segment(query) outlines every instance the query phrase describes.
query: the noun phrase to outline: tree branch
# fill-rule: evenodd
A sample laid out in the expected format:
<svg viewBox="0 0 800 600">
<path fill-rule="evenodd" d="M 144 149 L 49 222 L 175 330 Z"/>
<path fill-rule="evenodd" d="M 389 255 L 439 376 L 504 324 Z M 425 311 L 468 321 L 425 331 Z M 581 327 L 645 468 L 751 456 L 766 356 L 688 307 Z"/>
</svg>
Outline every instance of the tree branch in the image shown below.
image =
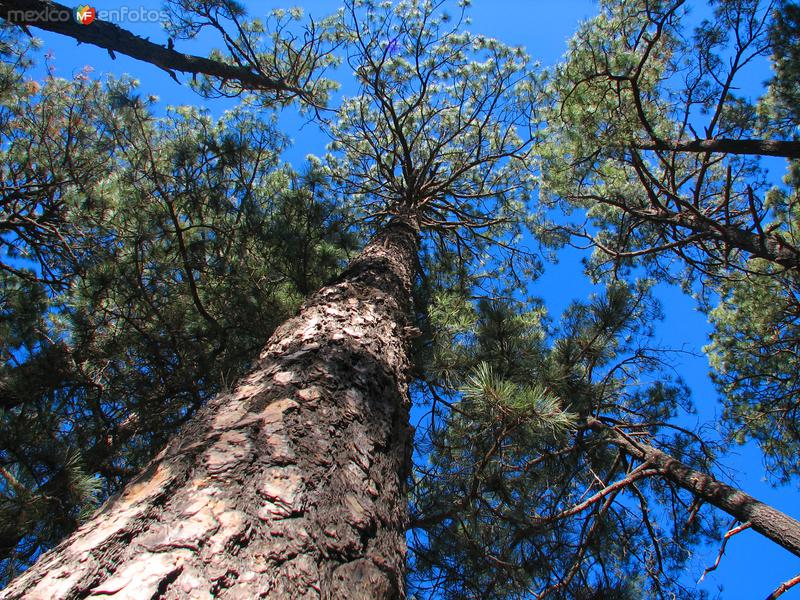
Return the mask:
<svg viewBox="0 0 800 600">
<path fill-rule="evenodd" d="M 658 469 L 665 478 L 698 497 L 724 511 L 743 523 L 750 522 L 753 529 L 794 554 L 800 557 L 800 522 L 780 511 L 750 496 L 742 491 L 717 480 L 713 477 L 692 468 L 652 446 L 636 441 L 596 419 L 588 418 L 586 424 L 588 428 L 606 435 L 608 440 L 636 459 L 647 462 L 649 467 Z"/>
<path fill-rule="evenodd" d="M 738 520 L 734 520 L 730 530 L 723 536 L 723 540 L 715 561 L 713 565 L 706 568 L 697 583 L 701 583 L 709 573 L 715 571 L 719 566 L 725 551 L 728 540 L 735 535 L 751 527 L 751 523 L 746 523 L 733 527 Z"/>
<path fill-rule="evenodd" d="M 672 140 L 640 141 L 634 142 L 634 148 L 641 150 L 680 151 L 701 153 L 706 152 L 714 152 L 730 154 L 736 154 L 773 156 L 794 159 L 800 158 L 800 142 L 794 141 L 762 140 L 758 139 L 722 139 Z"/>
<path fill-rule="evenodd" d="M 89 25 L 82 25 L 73 18 L 73 9 L 58 3 L 45 0 L 0 0 L 0 16 L 10 23 L 25 27 L 31 26 L 71 37 L 81 43 L 88 43 L 105 49 L 111 52 L 117 52 L 162 68 L 175 78 L 174 71 L 204 75 L 226 81 L 231 80 L 240 82 L 243 87 L 254 90 L 266 90 L 276 92 L 285 97 L 302 96 L 303 90 L 281 79 L 274 79 L 247 68 L 228 64 L 215 60 L 182 53 L 142 38 L 112 23 L 96 20 Z"/>
<path fill-rule="evenodd" d="M 792 587 L 800 583 L 800 575 L 798 575 L 787 581 L 782 584 L 768 596 L 766 600 L 775 600 L 787 591 Z"/>
</svg>

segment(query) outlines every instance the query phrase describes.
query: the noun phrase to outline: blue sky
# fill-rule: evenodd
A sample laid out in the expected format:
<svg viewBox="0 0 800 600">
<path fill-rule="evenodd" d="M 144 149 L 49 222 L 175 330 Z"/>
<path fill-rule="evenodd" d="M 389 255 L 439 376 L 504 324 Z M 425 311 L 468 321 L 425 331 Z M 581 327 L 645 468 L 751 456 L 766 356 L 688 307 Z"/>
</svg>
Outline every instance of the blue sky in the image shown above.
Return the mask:
<svg viewBox="0 0 800 600">
<path fill-rule="evenodd" d="M 597 10 L 596 3 L 588 0 L 475 0 L 471 13 L 473 31 L 496 37 L 508 44 L 524 46 L 532 57 L 546 66 L 555 63 L 566 52 L 567 41 L 580 21 L 591 17 Z M 800 572 L 800 562 L 786 551 L 750 530 L 732 538 L 720 567 L 701 584 L 713 597 L 720 586 L 724 586 L 721 598 L 765 597 L 773 588 Z M 709 422 L 722 410 L 707 375 L 708 364 L 700 349 L 707 343 L 709 327 L 704 315 L 697 310 L 694 301 L 676 288 L 662 285 L 656 288 L 667 318 L 657 329 L 657 342 L 664 346 L 690 351 L 697 355 L 682 354 L 675 365 L 692 389 L 699 409 L 698 422 Z M 140 80 L 142 95 L 157 94 L 161 100 L 159 111 L 169 104 L 206 104 L 213 114 L 220 114 L 231 102 L 205 101 L 192 93 L 187 86 L 179 86 L 163 71 L 122 56 L 112 61 L 105 51 L 36 30 L 36 35 L 44 41 L 44 51 L 51 50 L 57 76 L 70 77 L 87 65 L 93 66 L 95 76 L 129 73 Z M 773 488 L 762 479 L 764 474 L 757 448 L 748 446 L 733 449 L 724 461 L 737 485 L 750 494 L 800 519 L 800 504 L 796 487 Z M 581 272 L 579 251 L 569 251 L 562 254 L 559 264 L 549 265 L 543 277 L 535 283 L 534 293 L 544 298 L 551 314 L 556 318 L 571 300 L 585 298 L 592 288 Z M 287 160 L 297 161 L 309 153 L 323 154 L 326 141 L 314 124 L 305 124 L 290 107 L 279 116 L 282 130 L 296 142 L 286 154 Z M 686 577 L 687 584 L 696 581 L 705 567 L 713 564 L 718 548 L 713 547 L 697 554 Z M 117 23 L 158 43 L 167 41 L 157 23 L 122 22 Z M 307 13 L 317 18 L 335 9 L 338 3 L 324 0 L 295 0 Z M 158 1 L 126 2 L 114 1 L 92 4 L 99 10 L 125 7 L 159 11 Z M 250 1 L 248 5 L 252 15 L 261 16 L 272 8 L 286 7 L 292 4 Z M 751 75 L 754 91 L 769 75 L 766 64 L 760 64 Z M 201 45 L 178 42 L 178 49 L 199 54 L 208 50 Z M 800 598 L 800 586 L 782 596 L 788 600 Z M 779 177 L 783 165 L 777 164 Z"/>
</svg>

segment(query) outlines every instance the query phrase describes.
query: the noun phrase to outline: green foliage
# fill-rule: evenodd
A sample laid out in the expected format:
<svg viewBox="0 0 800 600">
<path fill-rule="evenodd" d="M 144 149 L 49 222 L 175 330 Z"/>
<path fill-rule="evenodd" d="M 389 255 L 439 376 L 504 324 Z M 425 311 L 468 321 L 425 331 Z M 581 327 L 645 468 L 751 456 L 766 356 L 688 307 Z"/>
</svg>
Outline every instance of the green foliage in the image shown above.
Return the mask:
<svg viewBox="0 0 800 600">
<path fill-rule="evenodd" d="M 509 381 L 497 377 L 488 363 L 482 361 L 474 370 L 460 390 L 463 397 L 464 410 L 469 412 L 473 417 L 485 422 L 494 422 L 506 419 L 523 423 L 525 427 L 531 428 L 530 435 L 543 437 L 549 434 L 556 438 L 575 427 L 576 417 L 562 408 L 558 399 L 549 394 L 543 385 L 525 386 L 518 386 Z"/>
<path fill-rule="evenodd" d="M 605 2 L 599 16 L 583 24 L 571 42 L 566 60 L 549 75 L 550 108 L 542 113 L 546 126 L 541 156 L 542 196 L 547 205 L 579 213 L 574 222 L 538 222 L 535 228 L 561 242 L 589 240 L 596 248 L 590 266 L 594 274 L 623 273 L 634 264 L 647 267 L 653 275 L 688 285 L 745 264 L 748 248 L 739 246 L 734 233 L 718 233 L 722 225 L 732 232 L 783 231 L 781 224 L 770 223 L 764 197 L 769 187 L 754 157 L 682 152 L 646 152 L 643 144 L 698 138 L 756 138 L 756 106 L 735 95 L 733 83 L 747 66 L 768 53 L 768 8 L 756 2 L 713 2 L 714 18 L 702 21 L 693 33 L 689 31 L 683 2 Z M 676 255 L 684 269 L 675 269 Z"/>
<path fill-rule="evenodd" d="M 658 280 L 675 282 L 697 296 L 716 328 L 710 348 L 715 380 L 723 396 L 726 411 L 721 425 L 735 441 L 758 440 L 772 472 L 783 482 L 797 472 L 798 395 L 793 383 L 797 369 L 791 357 L 797 329 L 797 259 L 800 255 L 798 227 L 797 161 L 791 161 L 784 186 L 771 184 L 755 155 L 673 150 L 670 143 L 695 139 L 746 140 L 769 136 L 797 138 L 796 106 L 798 5 L 793 2 L 755 2 L 735 0 L 708 3 L 710 15 L 691 31 L 686 8 L 681 2 L 645 2 L 633 1 L 604 3 L 598 16 L 584 24 L 573 39 L 566 59 L 549 77 L 550 108 L 545 111 L 546 140 L 540 165 L 545 203 L 576 215 L 570 219 L 538 220 L 533 225 L 550 243 L 590 245 L 594 250 L 588 269 L 594 277 L 628 277 L 642 269 Z M 754 103 L 736 88 L 751 66 L 770 57 L 775 73 L 765 94 Z"/>
<path fill-rule="evenodd" d="M 412 588 L 419 597 L 474 598 L 524 598 L 546 591 L 554 598 L 587 598 L 694 597 L 698 593 L 683 588 L 679 580 L 693 546 L 713 534 L 715 522 L 705 511 L 691 518 L 692 497 L 660 480 L 644 477 L 578 507 L 614 482 L 644 469 L 585 428 L 588 415 L 642 435 L 647 432 L 660 446 L 694 465 L 706 465 L 713 454 L 679 429 L 671 432 L 669 422 L 680 412 L 690 411 L 685 385 L 665 374 L 661 351 L 648 345 L 652 324 L 660 313 L 645 284 L 630 286 L 616 284 L 588 302 L 571 305 L 557 326 L 549 326 L 541 307 L 517 303 L 479 302 L 469 311 L 450 294 L 438 295 L 435 330 L 446 332 L 433 342 L 444 346 L 429 365 L 427 393 L 432 402 L 431 422 L 420 448 L 431 452 L 417 464 L 413 499 Z"/>
<path fill-rule="evenodd" d="M 762 100 L 760 110 L 765 119 L 764 128 L 797 140 L 798 134 L 797 125 L 800 121 L 800 45 L 796 42 L 800 36 L 800 4 L 790 0 L 780 0 L 775 10 L 770 33 L 770 40 L 772 48 L 772 66 L 775 74 L 770 83 L 769 93 Z"/>
<path fill-rule="evenodd" d="M 742 444 L 751 436 L 758 440 L 770 472 L 777 481 L 787 482 L 800 471 L 797 458 L 800 452 L 800 386 L 796 375 L 800 370 L 798 347 L 800 340 L 800 283 L 794 273 L 780 271 L 762 261 L 753 261 L 753 273 L 725 281 L 721 289 L 721 302 L 709 313 L 714 327 L 711 344 L 707 348 L 712 362 L 714 380 L 726 397 L 725 426 L 731 438 Z"/>
<path fill-rule="evenodd" d="M 723 425 L 733 440 L 743 443 L 752 437 L 757 440 L 764 454 L 765 463 L 774 481 L 785 483 L 800 472 L 797 459 L 800 448 L 800 393 L 796 375 L 800 367 L 797 356 L 800 327 L 800 283 L 797 270 L 784 268 L 764 260 L 750 259 L 744 272 L 729 275 L 721 280 L 717 288 L 720 300 L 708 313 L 714 328 L 711 344 L 707 347 L 714 370 L 712 377 L 726 400 Z M 796 139 L 800 122 L 798 82 L 800 75 L 800 6 L 795 2 L 777 2 L 770 25 L 771 62 L 774 73 L 766 93 L 759 101 L 760 128 L 765 134 Z M 788 248 L 800 247 L 800 232 L 797 227 L 800 217 L 800 161 L 790 161 L 782 185 L 774 185 L 765 196 L 764 208 L 771 220 L 761 227 L 779 233 L 779 245 Z"/>
</svg>

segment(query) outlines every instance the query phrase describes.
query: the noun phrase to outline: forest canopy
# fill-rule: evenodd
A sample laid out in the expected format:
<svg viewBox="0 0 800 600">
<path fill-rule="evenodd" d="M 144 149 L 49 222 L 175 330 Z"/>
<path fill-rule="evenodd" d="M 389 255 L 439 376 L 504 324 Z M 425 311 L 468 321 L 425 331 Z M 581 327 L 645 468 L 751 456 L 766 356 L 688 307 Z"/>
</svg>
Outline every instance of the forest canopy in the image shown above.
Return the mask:
<svg viewBox="0 0 800 600">
<path fill-rule="evenodd" d="M 61 6 L 46 0 L 0 0 L 0 576 L 2 598 L 138 593 L 232 597 L 331 597 L 346 589 L 367 598 L 706 598 L 696 579 L 715 569 L 730 539 L 749 528 L 771 542 L 789 566 L 800 556 L 800 518 L 747 494 L 754 480 L 731 476 L 738 445 L 758 455 L 759 473 L 792 497 L 800 474 L 800 230 L 800 5 L 790 0 L 606 0 L 593 5 L 594 16 L 574 26 L 562 58 L 544 67 L 523 48 L 484 34 L 469 2 L 347 0 L 322 15 L 245 6 L 231 0 L 166 1 L 162 43 L 137 35 L 133 23 L 37 21 L 22 11 Z M 134 57 L 137 73 L 98 77 L 88 68 L 61 79 L 36 36 L 67 36 L 95 52 Z M 687 348 L 668 300 L 682 293 L 710 324 L 706 345 Z M 143 74 L 162 70 L 185 103 L 166 107 Z M 776 598 L 800 580 L 756 580 L 758 592 Z M 313 148 L 292 148 L 293 126 L 314 129 Z"/>
</svg>

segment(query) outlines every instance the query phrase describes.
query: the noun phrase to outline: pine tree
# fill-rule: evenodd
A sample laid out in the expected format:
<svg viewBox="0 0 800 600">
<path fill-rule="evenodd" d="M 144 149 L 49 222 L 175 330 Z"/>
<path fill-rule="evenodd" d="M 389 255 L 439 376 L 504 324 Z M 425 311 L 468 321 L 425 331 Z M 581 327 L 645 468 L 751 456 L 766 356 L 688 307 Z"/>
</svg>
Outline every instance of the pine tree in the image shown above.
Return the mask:
<svg viewBox="0 0 800 600">
<path fill-rule="evenodd" d="M 344 149 L 343 159 L 328 169 L 353 199 L 367 194 L 363 209 L 377 225 L 375 236 L 334 283 L 323 287 L 305 302 L 298 315 L 275 330 L 254 368 L 233 390 L 208 401 L 147 468 L 98 514 L 4 590 L 4 597 L 67 597 L 77 594 L 213 594 L 240 597 L 261 592 L 277 597 L 342 596 L 373 598 L 403 597 L 407 482 L 411 438 L 408 422 L 409 345 L 411 297 L 421 233 L 431 233 L 436 244 L 459 248 L 465 266 L 492 241 L 512 234 L 526 193 L 527 170 L 520 159 L 528 144 L 515 130 L 529 121 L 520 99 L 531 90 L 523 53 L 492 40 L 460 31 L 463 17 L 453 22 L 428 3 L 411 2 L 380 8 L 370 3 L 352 3 L 341 15 L 336 33 L 361 81 L 362 95 L 346 102 L 331 132 Z"/>
<path fill-rule="evenodd" d="M 549 129 L 542 167 L 547 202 L 579 210 L 586 222 L 539 223 L 555 243 L 587 243 L 594 248 L 591 270 L 597 276 L 625 277 L 639 266 L 658 279 L 678 283 L 697 296 L 715 326 L 710 352 L 715 378 L 726 402 L 723 425 L 732 441 L 757 440 L 777 481 L 787 481 L 797 474 L 798 430 L 798 399 L 795 381 L 800 249 L 796 224 L 798 213 L 797 162 L 800 152 L 797 136 L 796 88 L 798 23 L 796 2 L 712 2 L 709 15 L 691 32 L 685 2 L 605 2 L 599 16 L 583 25 L 573 40 L 566 60 L 551 75 L 551 108 L 545 118 Z M 770 59 L 775 75 L 756 103 L 738 88 L 754 64 Z M 758 160 L 765 155 L 788 159 L 788 170 L 782 186 L 771 183 Z"/>
<path fill-rule="evenodd" d="M 209 28 L 221 34 L 227 50 L 207 61 L 148 44 L 116 29 L 98 28 L 101 39 L 84 39 L 87 30 L 74 27 L 61 32 L 175 70 L 205 76 L 196 88 L 206 95 L 241 95 L 254 104 L 299 100 L 316 109 L 333 84 L 314 77 L 336 59 L 322 45 L 337 47 L 357 75 L 361 94 L 345 99 L 335 119 L 316 113 L 334 140 L 331 157 L 302 180 L 274 165 L 273 131 L 244 109 L 217 125 L 191 110 L 159 127 L 128 83 L 117 83 L 105 98 L 120 113 L 108 141 L 86 140 L 85 147 L 125 156 L 98 185 L 69 192 L 100 213 L 65 242 L 44 223 L 30 245 L 42 269 L 17 273 L 7 301 L 15 317 L 9 340 L 51 350 L 33 335 L 54 301 L 46 286 L 78 281 L 60 310 L 70 319 L 59 327 L 82 341 L 80 385 L 93 390 L 81 407 L 80 445 L 106 439 L 90 462 L 58 446 L 43 473 L 64 472 L 59 501 L 73 510 L 69 521 L 38 537 L 43 546 L 71 528 L 96 491 L 88 474 L 99 470 L 116 498 L 6 590 L 3 597 L 182 595 L 387 598 L 404 596 L 405 509 L 412 436 L 408 423 L 409 386 L 427 362 L 429 394 L 452 413 L 434 418 L 432 467 L 416 482 L 413 527 L 425 532 L 414 547 L 415 589 L 424 593 L 424 576 L 435 577 L 450 594 L 514 597 L 532 589 L 558 597 L 628 597 L 690 593 L 674 577 L 692 547 L 719 528 L 700 501 L 714 502 L 684 479 L 705 480 L 715 453 L 699 436 L 667 423 L 687 397 L 680 381 L 641 386 L 635 376 L 658 373 L 659 353 L 630 343 L 655 314 L 643 287 L 613 284 L 605 297 L 570 309 L 561 331 L 547 340 L 540 310 L 520 317 L 501 303 L 535 270 L 535 262 L 517 247 L 530 181 L 531 127 L 547 125 L 544 179 L 551 193 L 590 210 L 598 230 L 556 226 L 554 233 L 589 236 L 599 250 L 592 268 L 620 275 L 640 256 L 655 275 L 675 280 L 663 253 L 676 251 L 690 266 L 691 279 L 716 286 L 732 301 L 717 313 L 720 364 L 735 371 L 751 365 L 733 336 L 763 337 L 778 316 L 752 320 L 753 298 L 741 296 L 756 265 L 768 286 L 784 284 L 789 307 L 795 266 L 791 194 L 771 193 L 771 213 L 759 206 L 760 180 L 748 152 L 794 157 L 793 141 L 746 139 L 755 110 L 732 97 L 714 53 L 734 37 L 742 62 L 789 44 L 794 14 L 787 10 L 770 32 L 766 11 L 738 1 L 720 5 L 718 23 L 704 23 L 697 41 L 700 78 L 678 101 L 693 107 L 702 91 L 717 101 L 705 140 L 685 140 L 691 120 L 681 121 L 663 88 L 676 66 L 680 4 L 618 2 L 585 27 L 551 86 L 559 108 L 537 120 L 538 83 L 528 72 L 523 52 L 463 31 L 464 13 L 440 16 L 441 3 L 403 2 L 394 7 L 355 0 L 321 26 L 293 38 L 280 24 L 273 35 L 228 2 L 173 3 L 175 40 Z M 303 225 L 302 202 L 329 214 L 342 198 L 375 234 L 335 281 L 328 281 L 353 241 L 325 216 Z M 790 125 L 792 53 L 784 53 L 771 99 L 760 106 L 766 129 Z M 697 218 L 682 195 L 691 184 L 653 176 L 655 166 L 697 178 L 705 218 Z M 298 314 L 277 328 L 249 373 L 228 390 L 229 376 L 242 372 L 256 345 L 309 292 Z M 45 394 L 74 375 L 74 350 L 67 347 L 65 362 L 32 396 L 57 407 Z M 37 507 L 28 494 L 42 488 L 6 470 L 7 493 L 20 507 Z M 235 168 L 242 159 L 256 172 L 261 159 L 270 165 L 257 196 Z M 54 363 L 44 351 L 12 374 L 18 382 Z M 476 321 L 466 299 L 480 283 L 488 288 Z M 166 441 L 166 447 L 127 486 L 122 483 Z M 431 277 L 447 278 L 452 290 L 431 295 Z M 786 433 L 771 455 L 789 457 Z M 116 406 L 101 403 L 106 390 L 122 398 Z M 789 520 L 785 546 L 793 549 L 795 524 Z M 64 432 L 55 421 L 38 426 L 45 433 Z M 32 524 L 7 536 L 17 546 Z M 717 151 L 735 155 L 729 162 L 714 160 Z M 143 200 L 159 207 L 154 213 L 140 210 Z M 114 230 L 96 217 L 114 215 Z M 34 438 L 17 441 L 20 448 L 34 448 Z M 124 308 L 135 297 L 141 315 Z M 449 349 L 435 340 L 450 331 Z M 657 527 L 667 513 L 668 537 Z M 778 405 L 792 407 L 791 389 Z"/>
</svg>

